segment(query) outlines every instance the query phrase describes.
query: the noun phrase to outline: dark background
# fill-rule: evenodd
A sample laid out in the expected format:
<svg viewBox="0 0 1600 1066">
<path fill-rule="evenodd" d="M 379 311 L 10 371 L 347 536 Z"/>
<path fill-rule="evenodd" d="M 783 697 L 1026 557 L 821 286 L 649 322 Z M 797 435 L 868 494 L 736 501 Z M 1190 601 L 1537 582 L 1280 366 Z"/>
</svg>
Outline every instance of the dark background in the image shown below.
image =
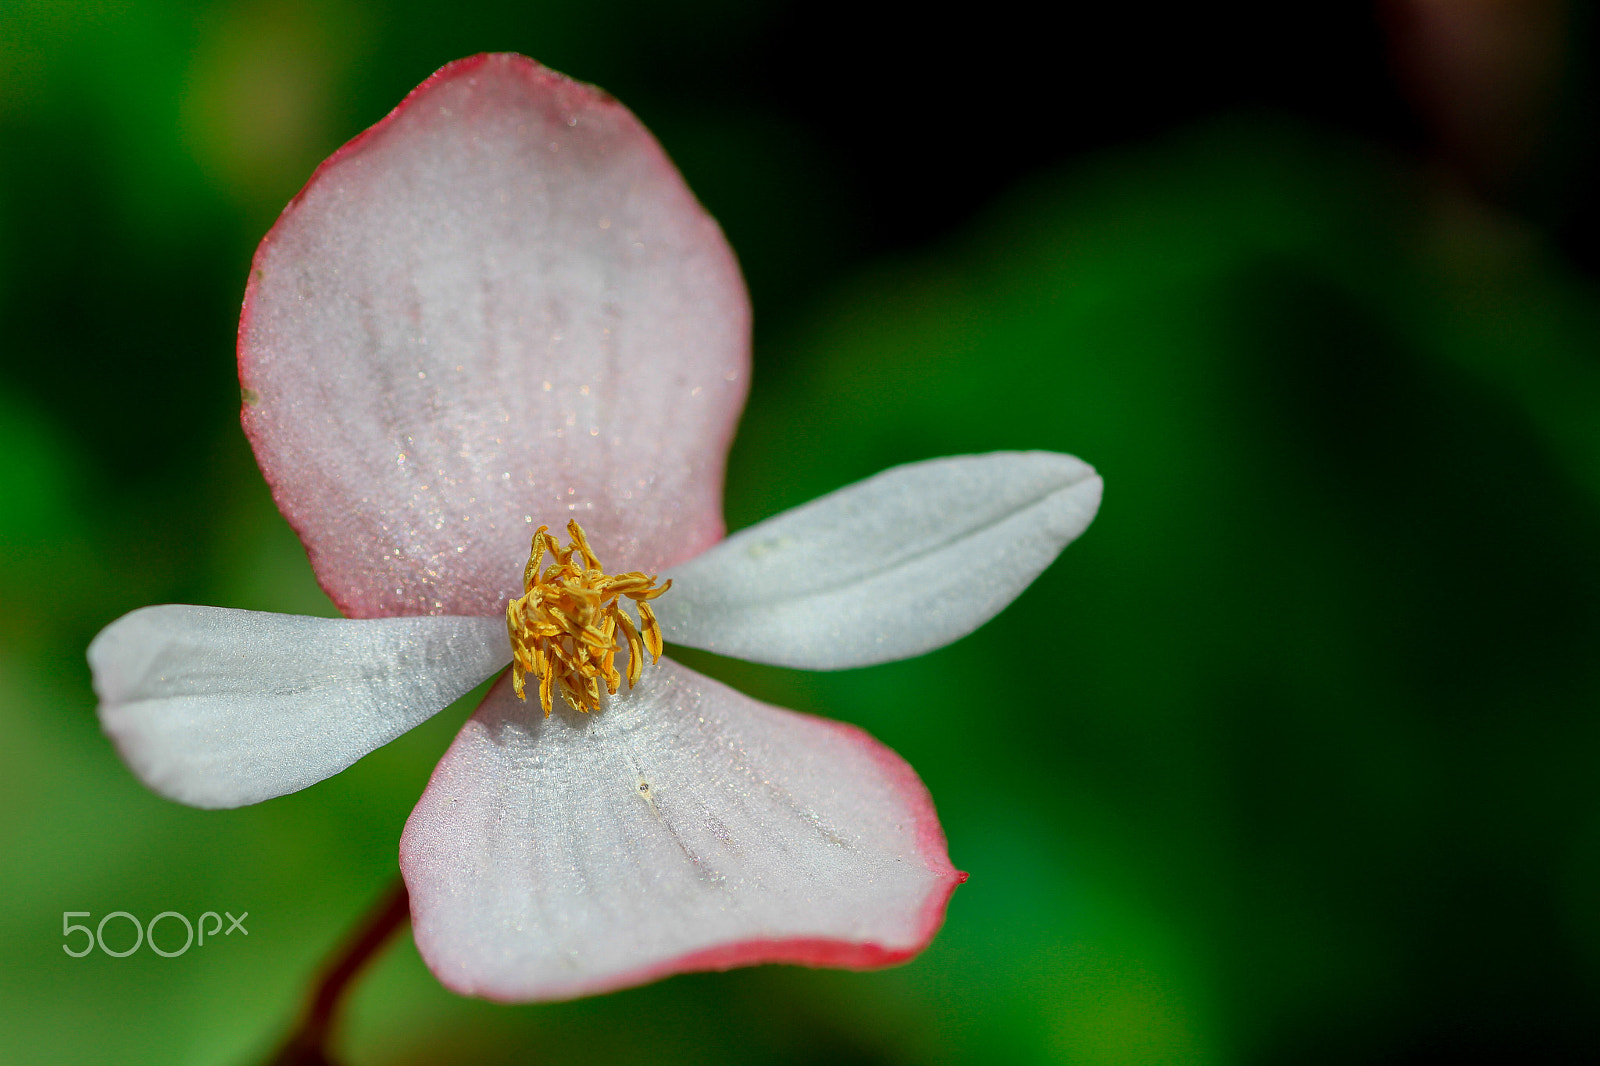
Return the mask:
<svg viewBox="0 0 1600 1066">
<path fill-rule="evenodd" d="M 1600 1054 L 1600 321 L 1593 9 L 1549 0 L 1184 6 L 1068 5 L 1050 26 L 1033 9 L 992 2 L 951 17 L 866 3 L 498 3 L 0 2 L 0 606 L 0 1022 L 17 1062 L 252 1062 L 283 1033 L 318 962 L 392 877 L 400 826 L 471 700 L 327 783 L 242 812 L 191 812 L 142 791 L 98 732 L 82 649 L 102 625 L 137 605 L 172 601 L 331 614 L 239 434 L 232 333 L 252 248 L 316 164 L 444 62 L 480 50 L 517 50 L 615 93 L 653 129 L 740 254 L 756 310 L 756 379 L 729 470 L 728 519 L 735 528 L 900 461 L 999 448 L 1051 448 L 1084 456 L 1107 478 L 1101 518 L 1014 606 L 976 635 L 920 661 L 817 676 L 681 655 L 766 700 L 861 723 L 912 761 L 937 798 L 956 864 L 972 872 L 930 951 L 902 969 L 865 975 L 771 967 L 690 977 L 572 1004 L 500 1008 L 444 993 L 402 941 L 358 988 L 341 1045 L 351 1061 L 1239 1063 L 1591 1061 Z M 63 955 L 59 912 L 250 910 L 250 933 L 172 958 Z"/>
</svg>

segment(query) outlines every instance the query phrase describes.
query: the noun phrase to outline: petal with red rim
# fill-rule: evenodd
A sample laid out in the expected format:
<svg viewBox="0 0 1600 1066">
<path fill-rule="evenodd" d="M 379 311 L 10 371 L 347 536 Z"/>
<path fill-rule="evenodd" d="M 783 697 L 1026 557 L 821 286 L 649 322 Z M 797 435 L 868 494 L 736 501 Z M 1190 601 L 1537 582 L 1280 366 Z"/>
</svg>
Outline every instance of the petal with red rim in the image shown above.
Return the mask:
<svg viewBox="0 0 1600 1066">
<path fill-rule="evenodd" d="M 728 244 L 649 133 L 613 98 L 515 55 L 482 55 L 448 65 L 417 89 L 393 113 L 326 161 L 262 242 L 251 272 L 238 339 L 244 426 L 282 511 L 300 533 L 322 584 L 347 614 L 499 614 L 519 586 L 531 534 L 540 523 L 559 529 L 576 516 L 608 568 L 655 571 L 692 556 L 720 538 L 723 461 L 747 387 L 749 310 L 742 279 Z"/>
<path fill-rule="evenodd" d="M 154 791 L 175 800 L 208 809 L 235 807 L 298 791 L 344 769 L 364 755 L 423 722 L 504 666 L 511 656 L 502 618 L 425 617 L 360 620 L 319 618 L 186 605 L 161 605 L 136 610 L 107 626 L 88 647 L 102 725 L 134 772 Z"/>
<path fill-rule="evenodd" d="M 926 790 L 905 761 L 856 727 L 770 707 L 665 659 L 596 714 L 580 715 L 562 705 L 546 720 L 535 701 L 518 702 L 506 681 L 498 683 L 443 758 L 402 835 L 401 863 L 411 895 L 416 944 L 436 976 L 455 991 L 508 1001 L 564 999 L 645 982 L 675 972 L 774 962 L 866 968 L 905 960 L 925 946 L 941 924 L 950 893 L 963 878 L 949 863 L 943 834 Z"/>
</svg>

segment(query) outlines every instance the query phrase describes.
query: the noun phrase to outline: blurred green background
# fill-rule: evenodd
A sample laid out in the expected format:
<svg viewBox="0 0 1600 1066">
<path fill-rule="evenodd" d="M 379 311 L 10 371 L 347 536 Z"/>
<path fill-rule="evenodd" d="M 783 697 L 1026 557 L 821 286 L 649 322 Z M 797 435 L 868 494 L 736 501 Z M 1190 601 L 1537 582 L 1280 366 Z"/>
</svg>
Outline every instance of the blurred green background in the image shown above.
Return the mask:
<svg viewBox="0 0 1600 1066">
<path fill-rule="evenodd" d="M 729 470 L 728 521 L 735 528 L 895 463 L 965 451 L 1045 447 L 1085 456 L 1107 479 L 1102 516 L 1016 604 L 978 634 L 923 660 L 820 676 L 681 655 L 765 700 L 861 723 L 908 758 L 935 794 L 957 865 L 971 872 L 935 945 L 906 967 L 867 975 L 777 967 L 698 975 L 570 1004 L 498 1007 L 445 993 L 402 937 L 357 988 L 339 1045 L 349 1062 L 1265 1063 L 1595 1061 L 1600 1050 L 1600 352 L 1592 11 L 1582 4 L 1472 2 L 1075 8 L 1063 39 L 1003 2 L 940 22 L 867 3 L 687 2 L 368 4 L 292 0 L 0 1 L 0 854 L 0 1057 L 8 1062 L 245 1063 L 262 1059 L 284 1033 L 319 962 L 393 876 L 402 822 L 472 700 L 312 790 L 237 812 L 193 812 L 142 790 L 98 731 L 83 649 L 101 625 L 155 601 L 332 614 L 239 433 L 232 333 L 252 248 L 316 163 L 445 61 L 481 50 L 518 50 L 616 93 L 655 131 L 740 253 L 757 307 L 756 376 Z M 60 913 L 249 911 L 248 930 L 173 958 L 63 954 Z"/>
</svg>

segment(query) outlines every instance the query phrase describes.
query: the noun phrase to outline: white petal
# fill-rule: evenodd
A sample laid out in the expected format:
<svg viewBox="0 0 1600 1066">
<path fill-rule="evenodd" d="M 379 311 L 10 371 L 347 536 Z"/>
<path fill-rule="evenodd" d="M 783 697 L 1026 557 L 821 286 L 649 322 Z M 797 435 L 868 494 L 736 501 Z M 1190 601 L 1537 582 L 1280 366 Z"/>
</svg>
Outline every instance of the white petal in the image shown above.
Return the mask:
<svg viewBox="0 0 1600 1066">
<path fill-rule="evenodd" d="M 808 669 L 842 669 L 907 658 L 938 648 L 971 632 L 1009 604 L 1093 520 L 1103 487 L 1092 467 L 1071 456 L 1047 452 L 1002 452 L 938 459 L 896 467 L 738 532 L 689 562 L 667 572 L 675 584 L 655 605 L 667 640 L 747 660 Z"/>
<path fill-rule="evenodd" d="M 199 807 L 236 807 L 296 791 L 324 779 L 429 718 L 506 664 L 510 654 L 504 619 L 437 616 L 358 620 L 318 618 L 185 605 L 162 605 L 135 610 L 104 629 L 88 648 L 102 725 L 140 779 L 164 796 Z"/>
<path fill-rule="evenodd" d="M 950 867 L 943 834 L 925 788 L 901 758 L 855 727 L 769 707 L 665 659 L 594 714 L 580 715 L 562 705 L 546 720 L 535 701 L 520 703 L 503 678 L 453 743 L 407 824 L 400 849 L 419 950 L 440 981 L 456 991 L 502 1000 L 563 999 L 644 982 L 675 972 L 777 961 L 862 968 L 902 961 L 926 945 L 942 922 L 949 895 L 965 876 Z"/>
</svg>

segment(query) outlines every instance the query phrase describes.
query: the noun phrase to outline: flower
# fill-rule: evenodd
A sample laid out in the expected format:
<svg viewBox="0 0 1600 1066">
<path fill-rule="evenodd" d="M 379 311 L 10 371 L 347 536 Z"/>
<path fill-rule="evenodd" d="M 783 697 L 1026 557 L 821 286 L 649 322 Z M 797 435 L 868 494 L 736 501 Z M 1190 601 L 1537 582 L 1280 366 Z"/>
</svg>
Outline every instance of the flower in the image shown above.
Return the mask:
<svg viewBox="0 0 1600 1066">
<path fill-rule="evenodd" d="M 300 535 L 321 584 L 348 618 L 320 619 L 181 605 L 142 608 L 109 625 L 89 647 L 103 726 L 140 779 L 164 796 L 202 807 L 235 807 L 308 787 L 434 714 L 512 660 L 540 677 L 531 639 L 564 640 L 524 599 L 542 578 L 528 547 L 558 548 L 535 530 L 579 519 L 562 573 L 565 619 L 586 596 L 594 632 L 613 638 L 633 625 L 608 589 L 653 605 L 667 640 L 767 663 L 837 670 L 921 654 L 970 632 L 1014 598 L 1093 518 L 1101 492 L 1094 470 L 1069 456 L 1038 452 L 953 457 L 898 467 L 722 539 L 722 469 L 748 381 L 749 309 L 741 277 L 727 244 L 647 131 L 614 99 L 514 55 L 481 55 L 448 65 L 320 167 L 263 241 L 252 267 L 238 339 L 245 429 L 281 509 Z M 667 659 L 645 666 L 641 642 L 620 639 L 567 671 L 560 693 L 590 685 L 597 714 L 520 693 L 519 671 L 501 677 L 443 757 L 404 830 L 400 850 L 419 950 L 439 980 L 456 991 L 504 1000 L 561 999 L 638 983 L 672 972 L 771 961 L 865 967 L 906 959 L 928 944 L 959 881 L 927 791 L 904 760 L 855 727 L 765 706 Z M 608 579 L 601 561 L 639 572 Z"/>
</svg>

